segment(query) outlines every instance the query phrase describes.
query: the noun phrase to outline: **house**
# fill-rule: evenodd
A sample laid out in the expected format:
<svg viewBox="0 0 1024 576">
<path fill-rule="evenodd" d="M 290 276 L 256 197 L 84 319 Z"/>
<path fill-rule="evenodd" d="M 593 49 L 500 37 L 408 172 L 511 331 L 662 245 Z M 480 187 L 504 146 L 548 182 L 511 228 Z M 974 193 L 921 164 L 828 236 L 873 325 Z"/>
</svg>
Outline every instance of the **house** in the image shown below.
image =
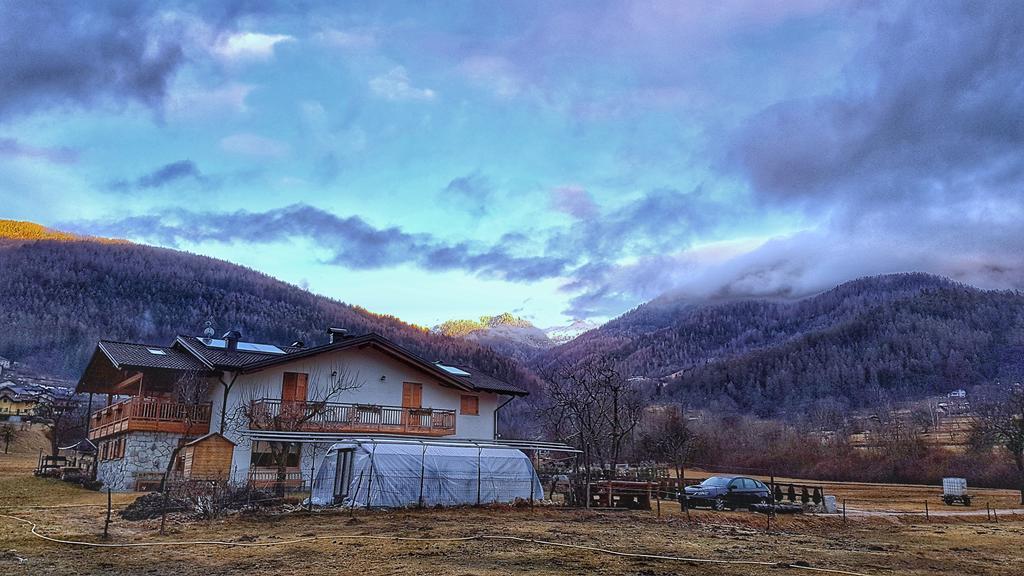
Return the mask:
<svg viewBox="0 0 1024 576">
<path fill-rule="evenodd" d="M 0 382 L 0 420 L 19 421 L 33 415 L 43 395 L 42 391 L 30 386 L 16 383 L 12 381 Z"/>
<path fill-rule="evenodd" d="M 453 441 L 494 441 L 500 407 L 527 391 L 474 369 L 427 360 L 375 333 L 352 337 L 343 329 L 330 329 L 330 343 L 308 348 L 298 341 L 286 347 L 245 341 L 234 330 L 217 339 L 208 331 L 204 337 L 180 336 L 166 346 L 100 340 L 75 389 L 89 395 L 93 407 L 96 395 L 106 395 L 106 405 L 90 414 L 88 436 L 98 447 L 97 478 L 117 491 L 149 485 L 170 466 L 182 471 L 180 456 L 213 432 L 224 441 L 208 442 L 220 459 L 230 452 L 230 480 L 237 483 L 279 480 L 282 468 L 287 469 L 287 481 L 308 482 L 317 459 L 323 457 L 329 445 L 355 435 Z"/>
</svg>

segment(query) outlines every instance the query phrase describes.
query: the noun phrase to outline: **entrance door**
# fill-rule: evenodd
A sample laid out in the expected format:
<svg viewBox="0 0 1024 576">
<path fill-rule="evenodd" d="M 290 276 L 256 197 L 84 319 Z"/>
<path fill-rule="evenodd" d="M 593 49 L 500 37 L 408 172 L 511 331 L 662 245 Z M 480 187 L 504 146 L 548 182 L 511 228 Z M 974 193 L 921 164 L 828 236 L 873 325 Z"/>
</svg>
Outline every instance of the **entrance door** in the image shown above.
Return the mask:
<svg viewBox="0 0 1024 576">
<path fill-rule="evenodd" d="M 416 427 L 420 426 L 419 416 L 415 415 L 415 410 L 422 408 L 422 384 L 406 382 L 403 385 L 402 405 L 403 411 L 403 423 L 407 425 Z"/>
<path fill-rule="evenodd" d="M 304 415 L 305 405 L 307 398 L 308 374 L 300 373 L 285 372 L 283 376 L 281 399 L 281 415 L 287 417 L 296 418 Z"/>
<path fill-rule="evenodd" d="M 283 403 L 288 403 L 305 402 L 307 398 L 308 374 L 287 372 L 284 373 L 281 399 Z"/>
</svg>

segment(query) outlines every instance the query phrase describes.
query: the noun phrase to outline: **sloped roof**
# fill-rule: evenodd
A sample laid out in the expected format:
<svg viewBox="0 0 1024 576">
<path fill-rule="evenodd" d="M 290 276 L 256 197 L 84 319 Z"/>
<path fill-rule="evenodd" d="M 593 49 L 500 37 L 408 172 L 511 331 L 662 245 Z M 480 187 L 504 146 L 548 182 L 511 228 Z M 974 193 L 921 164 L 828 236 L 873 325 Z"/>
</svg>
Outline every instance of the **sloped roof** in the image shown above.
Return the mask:
<svg viewBox="0 0 1024 576">
<path fill-rule="evenodd" d="M 528 391 L 518 386 L 493 377 L 471 367 L 463 366 L 455 366 L 458 368 L 470 373 L 470 376 L 456 376 L 459 378 L 467 381 L 477 390 L 511 395 L 522 396 L 530 395 Z"/>
<path fill-rule="evenodd" d="M 126 367 L 137 368 L 156 368 L 172 370 L 183 370 L 206 371 L 208 367 L 191 355 L 170 347 L 156 346 L 105 340 L 100 340 L 97 347 L 108 357 L 116 369 L 122 369 Z"/>
<path fill-rule="evenodd" d="M 237 444 L 218 432 L 210 432 L 195 439 L 183 445 L 185 446 L 192 446 L 200 443 L 212 438 L 217 437 L 235 446 Z"/>
<path fill-rule="evenodd" d="M 277 346 L 284 354 L 246 350 L 232 350 L 208 346 L 199 337 L 178 335 L 171 346 L 160 346 L 104 340 L 99 342 L 93 358 L 79 382 L 79 391 L 97 391 L 94 382 L 110 379 L 114 374 L 101 375 L 102 371 L 116 370 L 123 379 L 130 369 L 207 372 L 223 370 L 251 373 L 299 359 L 345 349 L 371 346 L 397 359 L 429 373 L 446 385 L 463 390 L 525 396 L 528 392 L 520 387 L 487 375 L 472 367 L 458 367 L 469 375 L 454 374 L 425 359 L 378 334 L 370 333 L 361 336 L 344 338 L 333 343 L 307 348 Z M 98 357 L 107 367 L 95 366 Z M 87 378 L 92 369 L 99 372 Z"/>
<path fill-rule="evenodd" d="M 186 336 L 178 335 L 175 341 L 175 346 L 186 350 L 208 366 L 214 368 L 232 370 L 238 370 L 271 359 L 289 356 L 291 353 L 305 349 L 285 346 L 277 346 L 286 354 L 264 353 L 252 351 L 232 350 L 221 348 L 212 348 L 203 343 L 202 339 L 194 336 Z"/>
</svg>

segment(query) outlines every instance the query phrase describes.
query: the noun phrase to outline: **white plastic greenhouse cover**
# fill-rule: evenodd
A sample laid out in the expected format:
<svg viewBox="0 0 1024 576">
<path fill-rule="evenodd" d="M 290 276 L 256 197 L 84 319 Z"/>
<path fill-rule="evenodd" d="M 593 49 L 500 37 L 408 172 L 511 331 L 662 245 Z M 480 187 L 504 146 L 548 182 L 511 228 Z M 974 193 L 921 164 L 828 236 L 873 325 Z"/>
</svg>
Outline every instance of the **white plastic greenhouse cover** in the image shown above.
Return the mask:
<svg viewBox="0 0 1024 576">
<path fill-rule="evenodd" d="M 354 440 L 334 444 L 328 451 L 316 474 L 312 489 L 312 504 L 317 505 L 340 504 L 354 506 L 387 507 L 512 503 L 517 500 L 542 499 L 544 493 L 530 459 L 518 449 L 471 447 L 405 443 L 377 443 Z"/>
</svg>

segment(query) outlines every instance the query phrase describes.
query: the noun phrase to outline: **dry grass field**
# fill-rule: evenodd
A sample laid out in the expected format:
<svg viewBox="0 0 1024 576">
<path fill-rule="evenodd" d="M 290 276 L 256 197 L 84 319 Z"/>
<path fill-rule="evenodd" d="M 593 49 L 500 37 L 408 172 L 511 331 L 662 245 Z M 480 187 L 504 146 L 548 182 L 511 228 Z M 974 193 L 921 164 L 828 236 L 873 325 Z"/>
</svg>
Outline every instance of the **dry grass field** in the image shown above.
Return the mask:
<svg viewBox="0 0 1024 576">
<path fill-rule="evenodd" d="M 272 512 L 205 522 L 174 516 L 167 535 L 159 536 L 157 521 L 128 522 L 114 515 L 110 540 L 102 541 L 105 495 L 78 489 L 58 481 L 34 478 L 29 474 L 36 457 L 23 453 L 0 457 L 0 513 L 36 523 L 40 534 L 66 540 L 127 545 L 133 547 L 95 547 L 49 542 L 32 534 L 30 524 L 0 516 L 0 574 L 172 574 L 176 576 L 227 574 L 282 574 L 311 575 L 343 573 L 461 575 L 490 574 L 628 574 L 643 575 L 694 574 L 796 574 L 821 573 L 803 568 L 781 568 L 785 563 L 869 575 L 993 574 L 1020 575 L 1024 564 L 1024 518 L 1001 516 L 996 524 L 977 517 L 933 517 L 929 523 L 915 516 L 852 516 L 846 524 L 838 516 L 780 516 L 767 534 L 764 515 L 694 511 L 688 520 L 675 503 L 663 503 L 660 519 L 654 512 L 568 510 L 542 507 L 528 508 L 378 511 Z M 906 502 L 935 497 L 935 488 L 829 483 L 826 491 L 851 498 L 884 490 L 897 496 L 884 506 L 899 510 Z M 613 551 L 705 560 L 756 562 L 761 564 L 713 564 L 682 560 L 621 556 L 595 550 L 565 547 L 560 544 L 601 548 Z M 114 495 L 115 508 L 123 507 L 134 495 Z M 997 490 L 990 495 L 995 503 L 1013 496 Z M 191 541 L 217 541 L 231 544 L 174 544 Z M 879 506 L 865 502 L 864 509 L 879 510 Z"/>
</svg>

